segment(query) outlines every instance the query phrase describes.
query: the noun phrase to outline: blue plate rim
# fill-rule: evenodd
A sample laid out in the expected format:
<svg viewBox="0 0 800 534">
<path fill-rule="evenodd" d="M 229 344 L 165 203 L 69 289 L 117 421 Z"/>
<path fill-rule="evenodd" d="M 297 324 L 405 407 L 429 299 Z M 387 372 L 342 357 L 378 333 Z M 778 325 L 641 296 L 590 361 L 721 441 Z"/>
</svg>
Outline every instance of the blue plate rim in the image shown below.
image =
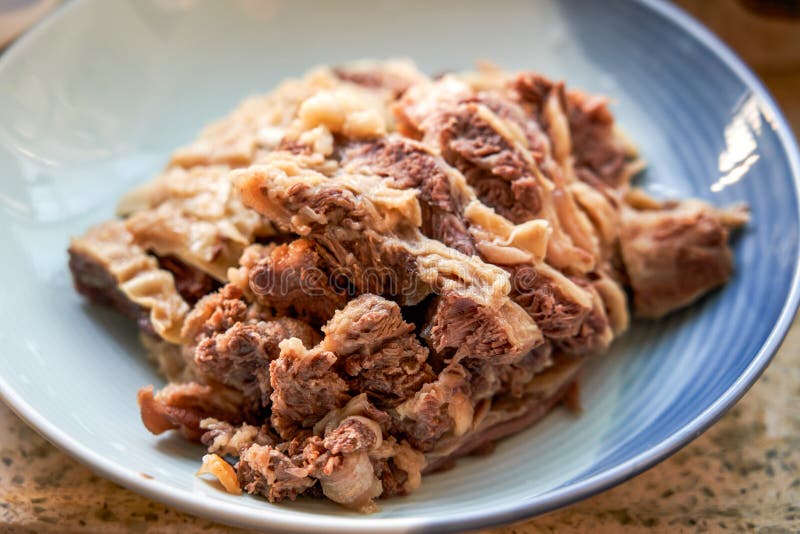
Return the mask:
<svg viewBox="0 0 800 534">
<path fill-rule="evenodd" d="M 96 473 L 140 494 L 160 501 L 188 513 L 229 524 L 252 528 L 268 528 L 284 532 L 354 533 L 431 531 L 440 532 L 463 532 L 517 521 L 564 507 L 613 487 L 661 462 L 701 435 L 744 395 L 764 371 L 779 348 L 793 321 L 800 304 L 800 256 L 795 263 L 790 289 L 780 314 L 766 340 L 750 363 L 732 385 L 705 410 L 673 435 L 633 458 L 615 467 L 531 501 L 444 519 L 427 519 L 423 517 L 397 518 L 341 517 L 303 512 L 290 513 L 282 517 L 271 517 L 262 510 L 236 506 L 213 506 L 200 495 L 178 489 L 154 479 L 145 479 L 139 473 L 109 460 L 80 444 L 34 409 L 8 382 L 0 375 L 0 399 L 18 416 L 47 440 Z M 796 197 L 800 200 L 800 150 L 791 128 L 776 102 L 761 81 L 730 48 L 709 30 L 681 8 L 665 0 L 629 0 L 645 7 L 686 32 L 719 58 L 764 104 L 774 119 L 771 123 L 787 158 Z M 24 52 L 29 42 L 33 42 L 67 12 L 84 4 L 89 0 L 74 0 L 60 5 L 13 43 L 0 57 L 0 73 L 12 57 Z M 795 215 L 800 223 L 800 202 Z"/>
</svg>

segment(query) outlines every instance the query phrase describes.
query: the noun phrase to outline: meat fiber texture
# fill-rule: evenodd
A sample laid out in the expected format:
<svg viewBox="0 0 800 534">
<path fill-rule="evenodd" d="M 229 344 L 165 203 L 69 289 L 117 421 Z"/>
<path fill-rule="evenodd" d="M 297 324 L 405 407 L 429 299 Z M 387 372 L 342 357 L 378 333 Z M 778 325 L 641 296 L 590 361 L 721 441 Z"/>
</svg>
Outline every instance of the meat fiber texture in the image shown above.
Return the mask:
<svg viewBox="0 0 800 534">
<path fill-rule="evenodd" d="M 534 72 L 508 73 L 492 67 L 430 79 L 405 60 L 319 68 L 264 95 L 246 100 L 229 116 L 207 127 L 195 142 L 175 152 L 165 171 L 121 200 L 118 219 L 102 223 L 70 243 L 70 265 L 78 292 L 134 318 L 168 385 L 141 388 L 138 399 L 145 427 L 155 434 L 175 430 L 209 448 L 201 472 L 217 476 L 227 490 L 262 495 L 271 501 L 321 496 L 362 513 L 376 510 L 375 499 L 407 494 L 420 486 L 422 473 L 451 466 L 458 456 L 488 449 L 494 441 L 530 425 L 560 402 L 577 408 L 578 378 L 584 359 L 601 355 L 629 324 L 628 290 L 633 294 L 633 312 L 655 319 L 724 284 L 734 272 L 728 234 L 748 220 L 744 208 L 718 209 L 696 200 L 660 202 L 629 184 L 643 167 L 633 148 L 618 131 L 605 98 L 569 89 Z"/>
</svg>

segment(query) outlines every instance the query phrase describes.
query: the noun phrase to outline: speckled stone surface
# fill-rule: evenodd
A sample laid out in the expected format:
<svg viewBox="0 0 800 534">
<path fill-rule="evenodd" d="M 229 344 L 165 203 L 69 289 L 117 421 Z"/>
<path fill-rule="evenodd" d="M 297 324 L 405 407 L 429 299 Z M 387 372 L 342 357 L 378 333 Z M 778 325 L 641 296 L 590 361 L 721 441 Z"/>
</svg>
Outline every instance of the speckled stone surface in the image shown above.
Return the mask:
<svg viewBox="0 0 800 534">
<path fill-rule="evenodd" d="M 575 505 L 526 522 L 485 532 L 499 534 L 528 534 L 541 532 L 654 531 L 658 532 L 748 530 L 769 533 L 800 532 L 800 318 L 796 320 L 786 340 L 765 374 L 740 402 L 711 429 L 672 458 L 620 486 Z M 184 514 L 145 498 L 98 477 L 50 445 L 0 403 L 0 532 L 136 532 L 153 533 L 181 531 L 187 534 L 198 532 L 243 532 Z M 773 65 L 759 71 L 798 133 L 800 129 L 800 59 L 797 65 L 777 70 Z M 708 4 L 730 1 L 681 0 L 680 3 L 702 17 L 714 12 Z"/>
</svg>

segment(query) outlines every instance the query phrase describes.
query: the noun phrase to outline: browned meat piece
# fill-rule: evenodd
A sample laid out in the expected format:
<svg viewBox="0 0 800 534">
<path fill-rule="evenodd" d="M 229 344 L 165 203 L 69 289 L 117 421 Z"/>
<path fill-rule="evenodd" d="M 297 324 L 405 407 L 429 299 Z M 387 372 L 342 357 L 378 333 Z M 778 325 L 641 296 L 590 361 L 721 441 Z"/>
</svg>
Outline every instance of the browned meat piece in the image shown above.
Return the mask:
<svg viewBox="0 0 800 534">
<path fill-rule="evenodd" d="M 614 119 L 607 106 L 608 100 L 604 97 L 600 97 L 573 90 L 566 92 L 566 107 L 570 129 L 577 177 L 590 184 L 597 179 L 606 184 L 616 188 L 626 185 L 628 176 L 625 171 L 628 160 L 627 149 L 614 130 Z"/>
<path fill-rule="evenodd" d="M 312 346 L 319 340 L 319 334 L 312 328 L 306 324 L 290 318 L 283 317 L 275 320 L 250 323 L 237 322 L 226 331 L 202 340 L 195 350 L 194 359 L 198 370 L 203 374 L 242 392 L 245 398 L 257 405 L 264 407 L 268 406 L 271 392 L 269 372 L 270 362 L 279 356 L 279 342 L 289 338 L 298 338 L 305 344 Z"/>
<path fill-rule="evenodd" d="M 733 259 L 728 243 L 728 230 L 721 222 L 719 213 L 704 203 L 690 200 L 666 205 L 661 209 L 641 210 L 625 208 L 622 213 L 621 245 L 623 262 L 634 293 L 634 309 L 639 317 L 656 318 L 693 302 L 710 290 L 723 284 L 730 278 L 733 268 Z"/>
<path fill-rule="evenodd" d="M 566 115 L 568 131 L 568 147 L 574 159 L 575 172 L 578 178 L 594 186 L 603 184 L 616 188 L 626 185 L 629 174 L 625 172 L 628 161 L 627 147 L 614 130 L 614 119 L 607 106 L 608 102 L 607 98 L 587 94 L 576 90 L 566 91 L 563 82 L 554 82 L 536 73 L 523 73 L 516 77 L 511 86 L 518 99 L 525 105 L 536 120 L 544 126 L 551 138 L 558 137 L 557 127 L 547 109 L 548 101 L 553 95 Z M 554 139 L 554 144 L 558 145 L 559 139 Z"/>
<path fill-rule="evenodd" d="M 573 282 L 556 271 L 543 265 L 517 265 L 507 267 L 512 277 L 512 298 L 526 310 L 533 318 L 546 337 L 553 339 L 569 338 L 577 334 L 584 320 L 591 310 L 590 296 Z"/>
<path fill-rule="evenodd" d="M 461 171 L 479 200 L 507 219 L 517 224 L 536 219 L 547 220 L 552 230 L 548 243 L 547 261 L 555 267 L 566 271 L 584 273 L 595 268 L 595 256 L 599 256 L 599 245 L 589 219 L 576 205 L 564 168 L 551 156 L 551 145 L 545 135 L 514 101 L 497 93 L 475 91 L 458 81 L 448 79 L 435 83 L 432 90 L 422 95 L 412 89 L 401 101 L 400 114 L 424 134 L 423 141 L 438 148 L 446 161 Z"/>
<path fill-rule="evenodd" d="M 314 243 L 307 239 L 299 239 L 276 247 L 249 271 L 249 287 L 260 304 L 273 308 L 279 316 L 288 314 L 316 325 L 322 324 L 332 317 L 334 312 L 344 306 L 347 300 L 347 280 L 338 281 L 334 279 L 331 267 L 326 264 L 316 250 Z"/>
<path fill-rule="evenodd" d="M 376 423 L 365 418 L 356 416 L 346 418 L 332 431 L 326 434 L 322 445 L 333 454 L 349 454 L 364 450 L 369 450 L 375 447 L 383 434 L 380 430 L 376 433 Z"/>
<path fill-rule="evenodd" d="M 591 307 L 575 335 L 553 340 L 555 347 L 561 352 L 572 355 L 585 355 L 602 351 L 608 348 L 613 338 L 613 333 L 604 302 L 599 293 L 589 281 L 575 277 L 573 281 L 587 291 L 591 300 Z"/>
<path fill-rule="evenodd" d="M 201 421 L 208 418 L 213 418 L 229 421 L 235 424 L 242 421 L 246 414 L 243 409 L 240 394 L 227 388 L 195 383 L 184 383 L 182 384 L 170 384 L 155 394 L 153 386 L 142 387 L 138 393 L 138 401 L 140 408 L 142 421 L 147 429 L 154 434 L 160 434 L 168 430 L 177 429 L 189 440 L 199 441 L 204 432 L 201 427 Z"/>
<path fill-rule="evenodd" d="M 361 415 L 343 415 L 342 418 L 326 427 L 323 434 L 310 436 L 302 440 L 297 439 L 275 446 L 254 445 L 244 451 L 237 466 L 240 481 L 246 491 L 265 495 L 272 501 L 288 498 L 293 499 L 319 482 L 322 491 L 326 497 L 347 507 L 362 511 L 374 511 L 373 499 L 381 495 L 383 489 L 373 464 L 373 458 L 383 460 L 394 459 L 398 469 L 408 468 L 405 478 L 418 480 L 423 461 L 417 457 L 416 472 L 412 455 L 390 441 L 384 442 L 382 430 L 376 422 Z"/>
<path fill-rule="evenodd" d="M 480 115 L 478 103 L 466 103 L 461 105 L 451 114 L 447 115 L 446 127 L 441 130 L 440 139 L 444 158 L 463 173 L 482 201 L 496 209 L 499 213 L 515 223 L 527 221 L 537 216 L 542 208 L 541 189 L 530 168 L 531 162 L 525 161 L 524 156 L 517 150 Z"/>
<path fill-rule="evenodd" d="M 432 305 L 432 315 L 422 334 L 433 350 L 438 353 L 457 360 L 463 357 L 486 358 L 495 363 L 510 363 L 518 359 L 543 341 L 540 335 L 530 337 L 523 327 L 531 321 L 525 310 L 509 302 L 502 311 L 479 305 L 472 296 L 465 292 L 451 291 L 437 297 Z"/>
<path fill-rule="evenodd" d="M 160 267 L 172 273 L 175 280 L 176 289 L 186 302 L 191 305 L 195 304 L 199 299 L 217 289 L 219 285 L 212 277 L 196 268 L 190 266 L 183 262 L 175 256 L 166 256 L 157 258 Z"/>
<path fill-rule="evenodd" d="M 473 407 L 470 401 L 470 374 L 459 363 L 452 363 L 441 372 L 435 381 L 425 385 L 413 397 L 397 407 L 397 412 L 400 418 L 399 426 L 414 447 L 424 452 L 432 450 L 445 434 L 460 436 L 466 433 L 472 424 L 473 416 Z"/>
<path fill-rule="evenodd" d="M 453 191 L 445 163 L 435 156 L 423 145 L 401 137 L 388 137 L 374 141 L 356 144 L 344 150 L 341 164 L 349 170 L 371 173 L 390 178 L 394 186 L 401 189 L 412 188 L 419 188 L 422 213 L 422 233 L 468 255 L 476 254 L 475 247 L 462 215 L 463 203 L 457 191 Z"/>
<path fill-rule="evenodd" d="M 329 412 L 345 404 L 349 397 L 347 384 L 334 370 L 337 358 L 332 352 L 318 348 L 306 349 L 298 338 L 281 342 L 279 358 L 270 363 L 270 381 L 273 391 L 271 395 L 272 405 L 271 424 L 284 439 L 290 439 L 304 429 L 308 429 Z"/>
<path fill-rule="evenodd" d="M 303 454 L 295 455 L 296 460 L 272 446 L 254 444 L 243 452 L 237 465 L 237 474 L 244 490 L 252 494 L 261 494 L 268 498 L 270 502 L 276 502 L 287 498 L 293 500 L 312 486 L 318 481 L 309 476 L 309 467 L 305 465 Z"/>
<path fill-rule="evenodd" d="M 407 398 L 419 389 L 425 383 L 436 378 L 427 362 L 428 350 L 422 346 L 414 335 L 414 325 L 404 322 L 399 305 L 378 296 L 367 293 L 348 303 L 345 308 L 337 312 L 323 328 L 326 335 L 321 347 L 336 354 L 341 368 L 352 390 L 366 392 L 381 405 L 393 406 Z"/>
<path fill-rule="evenodd" d="M 186 317 L 181 334 L 190 344 L 197 343 L 213 334 L 226 331 L 239 322 L 247 320 L 248 306 L 242 299 L 243 293 L 240 288 L 232 284 L 228 284 L 215 293 L 205 296 L 200 300 Z"/>
</svg>

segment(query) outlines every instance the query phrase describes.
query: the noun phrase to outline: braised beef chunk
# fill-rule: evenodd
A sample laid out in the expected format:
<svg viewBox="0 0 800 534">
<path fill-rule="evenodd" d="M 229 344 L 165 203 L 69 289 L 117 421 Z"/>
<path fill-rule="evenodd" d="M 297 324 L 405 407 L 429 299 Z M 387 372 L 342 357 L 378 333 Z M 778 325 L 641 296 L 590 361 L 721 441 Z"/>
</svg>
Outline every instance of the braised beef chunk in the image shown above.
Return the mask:
<svg viewBox="0 0 800 534">
<path fill-rule="evenodd" d="M 307 345 L 312 346 L 319 340 L 319 334 L 307 324 L 287 317 L 283 317 L 275 320 L 246 323 L 240 321 L 227 330 L 201 341 L 195 350 L 194 360 L 199 371 L 203 374 L 242 392 L 245 398 L 265 407 L 269 404 L 271 391 L 269 372 L 270 362 L 278 358 L 280 352 L 279 345 L 284 339 L 297 338 Z"/>
<path fill-rule="evenodd" d="M 471 294 L 453 291 L 439 296 L 433 304 L 431 318 L 422 335 L 434 351 L 458 359 L 463 357 L 486 358 L 498 363 L 507 363 L 515 361 L 543 341 L 541 334 L 538 330 L 527 332 L 528 327 L 532 324 L 526 312 L 517 306 L 508 306 L 505 314 L 476 302 Z"/>
<path fill-rule="evenodd" d="M 336 274 L 321 258 L 313 242 L 307 239 L 298 239 L 289 243 L 280 245 L 274 248 L 271 253 L 252 268 L 249 273 L 249 286 L 259 303 L 274 309 L 278 315 L 286 314 L 316 325 L 322 324 L 332 317 L 333 313 L 344 306 L 347 300 L 348 280 L 343 276 L 336 280 Z"/>
<path fill-rule="evenodd" d="M 625 169 L 627 157 L 625 147 L 618 137 L 614 135 L 614 119 L 607 106 L 607 99 L 577 91 L 567 91 L 566 96 L 566 106 L 572 139 L 573 154 L 575 158 L 576 172 L 579 178 L 589 183 L 595 178 L 613 187 L 622 186 L 626 177 Z"/>
<path fill-rule="evenodd" d="M 451 186 L 448 174 L 442 163 L 422 145 L 401 137 L 381 139 L 366 143 L 360 143 L 345 150 L 343 154 L 342 163 L 346 168 L 377 174 L 391 179 L 393 186 L 403 189 L 410 188 L 419 188 L 422 213 L 422 233 L 468 255 L 475 255 L 475 247 L 462 215 L 461 200 Z"/>
<path fill-rule="evenodd" d="M 320 348 L 307 349 L 299 339 L 291 339 L 281 343 L 280 356 L 270 364 L 270 381 L 273 391 L 271 395 L 272 407 L 271 424 L 281 436 L 288 439 L 311 427 L 330 411 L 343 405 L 349 397 L 347 384 L 336 372 L 334 368 L 337 358 L 334 353 Z"/>
<path fill-rule="evenodd" d="M 377 510 L 376 499 L 409 494 L 420 486 L 422 474 L 451 466 L 459 456 L 491 452 L 495 441 L 533 424 L 560 403 L 580 412 L 579 381 L 584 362 L 603 353 L 629 326 L 629 289 L 639 316 L 656 317 L 688 304 L 729 279 L 733 268 L 728 231 L 747 222 L 745 211 L 715 209 L 698 201 L 659 202 L 628 183 L 642 166 L 616 127 L 606 99 L 573 90 L 533 72 L 510 74 L 484 64 L 477 71 L 426 77 L 407 61 L 388 61 L 318 68 L 303 78 L 285 82 L 271 94 L 249 99 L 228 117 L 206 128 L 195 143 L 177 152 L 162 175 L 123 198 L 117 219 L 96 226 L 70 243 L 70 265 L 77 290 L 93 300 L 110 305 L 139 323 L 146 347 L 170 383 L 159 391 L 146 387 L 138 393 L 142 422 L 155 435 L 174 429 L 208 448 L 202 471 L 217 476 L 229 492 L 258 494 L 274 502 L 302 496 L 324 498 L 365 514 Z"/>
<path fill-rule="evenodd" d="M 524 73 L 515 78 L 512 87 L 520 101 L 529 111 L 549 132 L 553 136 L 555 127 L 546 109 L 549 98 L 554 97 L 564 112 L 568 128 L 570 152 L 573 157 L 576 176 L 591 185 L 604 184 L 616 188 L 624 185 L 629 173 L 625 172 L 628 156 L 625 144 L 614 131 L 614 119 L 608 107 L 608 99 L 574 90 L 567 91 L 562 83 L 555 83 L 536 73 Z"/>
<path fill-rule="evenodd" d="M 658 209 L 646 210 L 624 209 L 622 213 L 621 247 L 623 260 L 634 294 L 634 308 L 638 316 L 650 318 L 656 318 L 691 303 L 710 290 L 724 284 L 730 278 L 733 268 L 733 256 L 728 244 L 728 231 L 721 221 L 722 215 L 709 206 L 698 201 L 684 201 Z"/>
<path fill-rule="evenodd" d="M 445 434 L 460 436 L 467 432 L 473 421 L 473 407 L 469 399 L 470 395 L 469 372 L 458 363 L 451 363 L 439 375 L 436 380 L 423 386 L 413 397 L 397 407 L 397 411 L 400 417 L 400 425 L 409 442 L 416 448 L 424 452 L 431 451 Z"/>
<path fill-rule="evenodd" d="M 243 293 L 241 289 L 234 285 L 228 284 L 216 292 L 203 297 L 195 306 L 186 317 L 181 334 L 183 338 L 193 343 L 197 343 L 217 333 L 224 332 L 231 328 L 236 324 L 246 320 L 248 315 L 248 306 L 242 299 Z"/>
<path fill-rule="evenodd" d="M 542 208 L 541 194 L 538 184 L 532 175 L 529 165 L 520 152 L 479 114 L 480 105 L 476 103 L 466 103 L 459 106 L 452 114 L 448 115 L 440 134 L 440 143 L 443 149 L 443 156 L 450 163 L 461 170 L 482 201 L 513 222 L 524 222 L 536 216 Z"/>
<path fill-rule="evenodd" d="M 368 294 L 358 297 L 337 313 L 323 328 L 325 335 L 323 346 L 338 355 L 338 363 L 351 389 L 355 391 L 364 391 L 381 406 L 395 405 L 410 396 L 425 383 L 434 379 L 434 375 L 427 362 L 428 350 L 422 346 L 414 334 L 414 325 L 405 322 L 397 304 L 375 295 Z"/>
</svg>

